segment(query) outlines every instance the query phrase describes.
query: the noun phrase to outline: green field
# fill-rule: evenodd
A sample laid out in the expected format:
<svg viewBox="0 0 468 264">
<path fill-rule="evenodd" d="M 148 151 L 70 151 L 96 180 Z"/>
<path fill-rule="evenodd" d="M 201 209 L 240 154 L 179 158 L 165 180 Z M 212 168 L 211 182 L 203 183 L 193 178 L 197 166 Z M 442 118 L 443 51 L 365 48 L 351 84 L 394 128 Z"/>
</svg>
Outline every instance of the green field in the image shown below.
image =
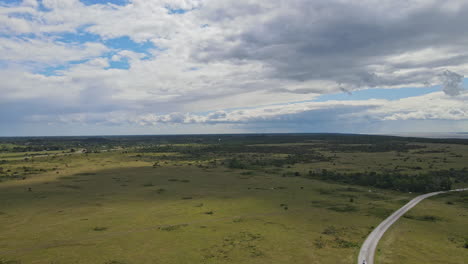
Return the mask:
<svg viewBox="0 0 468 264">
<path fill-rule="evenodd" d="M 466 263 L 468 258 L 468 192 L 460 193 L 443 194 L 429 199 L 422 202 L 396 223 L 384 236 L 379 245 L 378 264 L 403 263 L 444 263 L 451 264 Z"/>
<path fill-rule="evenodd" d="M 85 145 L 78 138 L 71 142 L 58 141 L 41 143 L 64 147 L 60 150 L 41 151 L 34 158 L 29 151 L 16 152 L 6 149 L 0 155 L 0 263 L 114 263 L 355 263 L 360 246 L 369 232 L 391 213 L 418 194 L 401 191 L 317 178 L 310 173 L 325 170 L 340 173 L 375 172 L 379 174 L 397 172 L 408 177 L 451 170 L 453 187 L 467 186 L 464 176 L 468 146 L 459 142 L 400 141 L 388 147 L 389 139 L 362 139 L 357 142 L 338 142 L 332 139 L 307 136 L 282 138 L 258 138 L 226 139 L 220 144 L 216 138 L 155 140 L 146 138 L 139 140 L 122 139 Z M 379 245 L 376 263 L 461 263 L 468 258 L 468 249 L 464 248 L 468 233 L 468 197 L 466 192 L 435 197 L 421 203 L 389 230 Z M 87 153 L 69 152 L 77 141 L 76 149 L 88 149 Z M 25 148 L 21 139 L 7 144 Z"/>
</svg>

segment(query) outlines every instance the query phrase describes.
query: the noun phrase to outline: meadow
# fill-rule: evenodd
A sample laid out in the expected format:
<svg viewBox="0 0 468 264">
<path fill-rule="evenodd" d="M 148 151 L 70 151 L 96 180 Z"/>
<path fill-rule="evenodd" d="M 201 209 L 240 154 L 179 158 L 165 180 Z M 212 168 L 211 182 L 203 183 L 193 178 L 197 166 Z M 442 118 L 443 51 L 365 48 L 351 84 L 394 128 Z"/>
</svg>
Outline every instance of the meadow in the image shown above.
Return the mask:
<svg viewBox="0 0 468 264">
<path fill-rule="evenodd" d="M 431 188 L 446 188 L 439 184 L 439 175 L 448 176 L 452 188 L 468 186 L 465 173 L 468 142 L 461 140 L 436 140 L 367 136 L 325 135 L 215 135 L 209 136 L 74 138 L 52 138 L 38 139 L 16 138 L 0 139 L 0 263 L 91 263 L 108 264 L 155 263 L 355 263 L 360 246 L 368 233 L 386 217 L 418 193 L 400 190 L 401 183 L 385 185 L 369 182 L 358 184 L 353 177 L 343 178 L 357 173 L 375 175 L 401 175 L 412 178 L 433 177 Z M 376 263 L 461 263 L 468 258 L 467 242 L 468 238 L 468 196 L 463 193 L 435 197 L 421 203 L 389 230 L 379 245 Z"/>
</svg>

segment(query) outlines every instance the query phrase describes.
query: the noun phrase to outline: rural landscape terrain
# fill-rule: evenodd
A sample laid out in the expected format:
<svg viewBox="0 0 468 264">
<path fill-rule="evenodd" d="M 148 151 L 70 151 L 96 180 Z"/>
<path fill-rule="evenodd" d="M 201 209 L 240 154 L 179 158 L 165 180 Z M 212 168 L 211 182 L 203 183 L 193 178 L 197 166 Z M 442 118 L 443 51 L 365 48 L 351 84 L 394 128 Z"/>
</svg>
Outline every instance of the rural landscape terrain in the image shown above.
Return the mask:
<svg viewBox="0 0 468 264">
<path fill-rule="evenodd" d="M 324 134 L 246 134 L 242 135 L 138 136 L 0 138 L 0 263 L 94 263 L 98 264 L 191 263 L 355 263 L 361 245 L 369 233 L 389 215 L 419 194 L 468 186 L 468 139 L 433 139 L 359 135 Z M 468 191 L 438 195 L 424 200 L 395 223 L 384 236 L 378 245 L 375 262 L 380 264 L 403 263 L 465 263 L 468 258 Z"/>
<path fill-rule="evenodd" d="M 468 264 L 468 0 L 42 0 L 0 0 L 0 264 Z"/>
</svg>

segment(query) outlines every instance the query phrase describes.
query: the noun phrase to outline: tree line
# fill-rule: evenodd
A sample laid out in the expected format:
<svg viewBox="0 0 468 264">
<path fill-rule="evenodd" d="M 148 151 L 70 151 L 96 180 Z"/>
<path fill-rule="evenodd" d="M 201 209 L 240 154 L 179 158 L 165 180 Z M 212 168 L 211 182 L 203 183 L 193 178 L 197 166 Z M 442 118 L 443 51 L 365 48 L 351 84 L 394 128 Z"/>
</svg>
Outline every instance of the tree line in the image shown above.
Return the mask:
<svg viewBox="0 0 468 264">
<path fill-rule="evenodd" d="M 319 172 L 310 171 L 305 177 L 327 181 L 334 181 L 349 184 L 353 184 L 366 186 L 370 186 L 378 188 L 389 189 L 408 192 L 418 192 L 423 193 L 428 192 L 450 190 L 452 187 L 452 177 L 450 177 L 456 173 L 441 172 L 431 172 L 423 174 L 414 175 L 410 175 L 399 173 L 386 173 L 368 172 L 342 173 L 324 169 Z M 467 174 L 459 173 L 461 175 L 465 175 Z"/>
</svg>

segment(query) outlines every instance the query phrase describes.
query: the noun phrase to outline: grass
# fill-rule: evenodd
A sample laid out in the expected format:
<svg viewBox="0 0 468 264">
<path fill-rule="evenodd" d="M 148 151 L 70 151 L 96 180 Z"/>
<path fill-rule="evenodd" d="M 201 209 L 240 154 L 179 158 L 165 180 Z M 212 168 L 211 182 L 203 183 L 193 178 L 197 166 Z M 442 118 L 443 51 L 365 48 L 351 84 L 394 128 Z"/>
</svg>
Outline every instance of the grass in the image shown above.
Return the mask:
<svg viewBox="0 0 468 264">
<path fill-rule="evenodd" d="M 378 264 L 403 263 L 413 264 L 414 263 L 441 263 L 454 264 L 465 263 L 468 258 L 468 251 L 465 247 L 465 240 L 468 236 L 468 212 L 465 204 L 460 203 L 448 206 L 445 202 L 456 200 L 468 196 L 466 193 L 451 193 L 447 195 L 436 196 L 423 201 L 414 208 L 387 231 L 379 244 L 377 258 Z"/>
<path fill-rule="evenodd" d="M 331 161 L 303 162 L 277 167 L 260 166 L 250 170 L 228 169 L 215 157 L 194 158 L 183 153 L 171 152 L 160 153 L 110 152 L 36 157 L 26 161 L 17 153 L 1 164 L 3 181 L 0 186 L 0 262 L 15 261 L 25 263 L 184 263 L 353 263 L 367 234 L 388 215 L 416 195 L 408 193 L 320 181 L 296 176 L 306 175 L 309 170 L 328 169 L 346 172 L 369 170 L 383 171 L 399 166 L 406 172 L 415 172 L 410 168 L 421 167 L 416 171 L 427 171 L 431 165 L 445 169 L 465 167 L 463 155 L 468 156 L 468 146 L 424 143 L 428 148 L 411 150 L 406 153 L 388 152 L 374 153 L 329 151 L 319 142 L 307 143 L 325 156 L 335 157 Z M 468 258 L 468 251 L 464 247 L 468 234 L 466 228 L 468 198 L 462 194 L 451 194 L 424 201 L 398 222 L 383 238 L 377 261 L 381 263 L 431 263 L 431 259 L 444 260 L 438 263 L 457 263 Z M 285 158 L 286 153 L 263 154 L 241 153 L 245 159 Z M 15 173 L 20 176 L 29 171 L 25 179 L 6 177 Z M 285 144 L 292 148 L 298 144 Z"/>
<path fill-rule="evenodd" d="M 73 179 L 56 177 L 53 181 L 45 174 L 45 181 L 29 180 L 1 186 L 1 207 L 0 223 L 3 227 L 0 233 L 0 254 L 11 259 L 18 259 L 25 263 L 36 261 L 41 263 L 78 261 L 88 263 L 104 263 L 117 259 L 126 263 L 152 263 L 156 258 L 164 263 L 272 263 L 289 263 L 293 261 L 300 263 L 318 262 L 323 263 L 348 263 L 355 258 L 359 248 L 354 246 L 362 241 L 371 225 L 376 225 L 381 219 L 364 215 L 372 199 L 359 195 L 351 210 L 342 204 L 350 203 L 337 191 L 325 194 L 316 190 L 323 189 L 336 190 L 348 187 L 306 179 L 275 177 L 260 173 L 249 179 L 239 179 L 237 172 L 227 173 L 221 168 L 209 170 L 188 167 L 163 167 L 155 170 L 151 167 L 141 167 L 98 170 L 94 175 L 73 174 Z M 320 238 L 325 223 L 345 229 L 338 238 L 330 237 L 326 245 L 319 249 L 313 246 L 314 240 Z M 309 204 L 312 199 L 326 199 L 331 209 L 314 207 Z M 178 175 L 192 175 L 190 184 L 168 181 Z M 129 185 L 122 187 L 114 178 L 127 179 Z M 70 189 L 68 181 L 85 178 L 90 181 L 75 182 Z M 385 205 L 394 210 L 400 205 L 396 202 Z M 141 188 L 148 181 L 157 187 Z M 32 192 L 25 191 L 26 186 L 32 187 Z M 259 237 L 249 242 L 252 234 Z M 249 189 L 249 187 L 258 187 L 266 190 Z M 273 188 L 281 185 L 288 188 Z M 408 195 L 395 194 L 404 198 Z"/>
</svg>

